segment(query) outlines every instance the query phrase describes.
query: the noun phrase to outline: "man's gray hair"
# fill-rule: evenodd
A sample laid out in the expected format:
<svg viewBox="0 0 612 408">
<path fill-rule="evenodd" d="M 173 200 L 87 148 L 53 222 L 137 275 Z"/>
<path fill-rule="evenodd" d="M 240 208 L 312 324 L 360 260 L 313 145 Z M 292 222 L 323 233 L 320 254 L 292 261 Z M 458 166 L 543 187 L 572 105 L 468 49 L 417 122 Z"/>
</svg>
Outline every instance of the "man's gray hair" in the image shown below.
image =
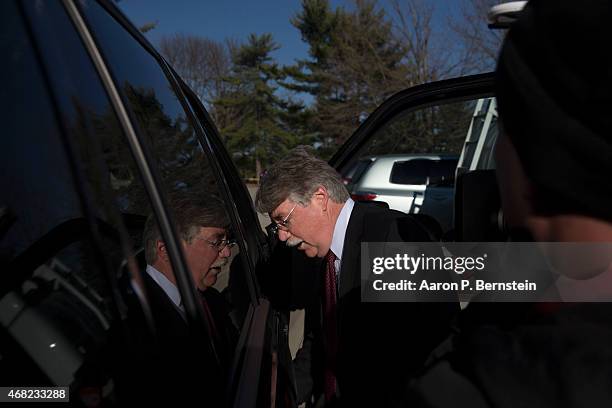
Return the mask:
<svg viewBox="0 0 612 408">
<path fill-rule="evenodd" d="M 256 209 L 262 213 L 270 213 L 284 201 L 288 199 L 303 206 L 307 206 L 316 190 L 321 186 L 325 187 L 332 202 L 343 203 L 349 198 L 349 194 L 338 173 L 327 163 L 312 154 L 313 149 L 307 146 L 298 146 L 270 167 L 261 180 L 255 200 Z"/>
<path fill-rule="evenodd" d="M 213 196 L 209 196 L 204 198 L 199 198 L 180 196 L 175 196 L 170 199 L 169 207 L 176 226 L 179 238 L 190 243 L 202 227 L 216 227 L 225 229 L 229 227 L 229 220 L 223 202 L 219 199 Z M 143 233 L 143 244 L 145 251 L 145 257 L 147 264 L 153 265 L 157 259 L 156 241 L 162 239 L 155 215 L 151 214 L 147 219 Z"/>
</svg>

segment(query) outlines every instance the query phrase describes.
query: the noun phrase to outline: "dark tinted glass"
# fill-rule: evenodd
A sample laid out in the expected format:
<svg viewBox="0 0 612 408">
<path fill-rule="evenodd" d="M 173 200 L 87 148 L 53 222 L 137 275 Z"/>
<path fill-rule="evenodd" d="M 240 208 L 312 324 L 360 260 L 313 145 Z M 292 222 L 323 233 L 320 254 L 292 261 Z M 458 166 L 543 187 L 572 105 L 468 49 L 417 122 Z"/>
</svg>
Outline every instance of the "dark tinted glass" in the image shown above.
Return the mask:
<svg viewBox="0 0 612 408">
<path fill-rule="evenodd" d="M 405 184 L 422 185 L 427 183 L 427 179 L 429 174 L 432 160 L 427 159 L 414 159 L 406 161 L 394 163 L 391 173 L 390 182 L 396 184 Z"/>
<path fill-rule="evenodd" d="M 162 68 L 163 63 L 138 40 L 105 9 L 95 2 L 81 1 L 80 6 L 122 95 L 123 100 L 131 114 L 144 147 L 151 157 L 167 200 L 169 213 L 176 223 L 185 259 L 194 283 L 208 303 L 203 310 L 210 309 L 213 321 L 209 328 L 213 333 L 212 343 L 220 365 L 204 356 L 206 352 L 204 344 L 195 349 L 184 348 L 170 369 L 187 372 L 186 365 L 179 364 L 180 359 L 196 359 L 202 357 L 203 364 L 197 375 L 189 374 L 185 381 L 203 384 L 189 392 L 206 394 L 204 401 L 215 401 L 224 395 L 224 383 L 229 372 L 238 335 L 246 309 L 250 303 L 248 292 L 244 291 L 245 282 L 244 262 L 237 248 L 220 250 L 211 243 L 233 236 L 227 209 L 231 204 L 225 203 L 219 190 L 219 179 L 202 147 L 204 135 L 188 108 L 171 75 Z M 180 301 L 169 303 L 168 297 L 162 292 L 159 280 L 151 281 L 148 273 L 143 277 L 149 284 L 152 303 L 154 314 L 160 317 L 165 329 L 174 325 L 168 316 L 176 316 L 176 311 L 168 308 L 182 308 Z M 158 240 L 148 240 L 143 244 L 146 255 L 146 264 L 160 270 L 163 265 L 158 265 L 164 254 L 163 249 L 155 244 Z M 191 210 L 184 207 L 186 201 L 205 208 L 192 218 L 187 217 Z M 181 344 L 174 336 L 165 339 L 164 344 L 176 350 Z M 122 211 L 141 214 L 128 198 Z M 172 269 L 161 272 L 169 278 L 172 286 Z M 122 190 L 129 196 L 130 185 L 124 183 Z M 115 161 L 115 166 L 125 161 Z"/>
<path fill-rule="evenodd" d="M 3 265 L 10 262 L 56 226 L 71 219 L 82 217 L 81 209 L 75 188 L 61 134 L 38 62 L 18 10 L 13 1 L 1 2 L 0 51 L 6 60 L 0 66 L 0 73 L 4 79 L 0 96 L 0 112 L 2 116 L 2 148 L 0 152 L 0 186 L 2 193 L 0 204 L 4 224 L 0 244 L 0 254 Z"/>
<path fill-rule="evenodd" d="M 458 159 L 444 159 L 442 160 L 433 160 L 430 169 L 429 177 L 432 178 L 442 178 L 440 177 L 449 178 L 454 177 L 455 171 L 457 165 Z"/>
<path fill-rule="evenodd" d="M 94 2 L 82 1 L 82 9 L 93 29 L 102 51 L 135 117 L 139 130 L 143 132 L 144 140 L 157 161 L 167 192 L 178 192 L 183 191 L 196 194 L 219 196 L 215 177 L 201 147 L 192 122 L 182 105 L 180 100 L 157 60 L 104 10 Z"/>
<path fill-rule="evenodd" d="M 0 50 L 8 59 L 2 64 L 2 77 L 6 79 L 0 98 L 0 112 L 3 125 L 3 147 L 0 151 L 2 226 L 0 240 L 2 266 L 0 304 L 3 328 L 0 332 L 0 347 L 2 358 L 0 381 L 5 384 L 70 386 L 70 401 L 77 406 L 101 399 L 105 405 L 120 401 L 129 394 L 127 383 L 133 381 L 144 358 L 137 352 L 152 344 L 153 338 L 142 315 L 139 301 L 128 285 L 122 287 L 124 265 L 131 263 L 129 248 L 118 223 L 104 199 L 104 176 L 95 162 L 101 158 L 95 144 L 75 144 L 77 137 L 97 130 L 95 123 L 117 129 L 103 92 L 70 22 L 60 2 L 24 2 L 22 11 L 11 2 L 0 2 Z M 27 21 L 34 37 L 25 29 Z"/>
</svg>

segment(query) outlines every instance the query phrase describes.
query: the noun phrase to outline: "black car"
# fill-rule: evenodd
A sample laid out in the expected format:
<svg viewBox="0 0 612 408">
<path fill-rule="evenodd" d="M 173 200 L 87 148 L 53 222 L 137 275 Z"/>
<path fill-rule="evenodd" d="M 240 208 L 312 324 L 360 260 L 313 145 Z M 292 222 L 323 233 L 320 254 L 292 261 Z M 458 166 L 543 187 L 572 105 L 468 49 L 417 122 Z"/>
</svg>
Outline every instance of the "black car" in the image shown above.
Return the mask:
<svg viewBox="0 0 612 408">
<path fill-rule="evenodd" d="M 230 406 L 295 406 L 295 391 L 287 337 L 288 311 L 306 302 L 297 262 L 277 248 L 260 227 L 251 199 L 203 105 L 173 70 L 110 0 L 30 1 L 8 0 L 0 2 L 0 51 L 4 57 L 0 98 L 2 123 L 0 227 L 0 384 L 6 386 L 68 386 L 72 406 L 108 406 L 168 399 L 196 398 Z M 169 196 L 176 191 L 215 196 L 224 202 L 236 243 L 224 296 L 230 306 L 232 322 L 240 331 L 231 367 L 217 365 L 205 315 L 197 296 L 175 229 L 173 209 L 167 205 Z M 473 116 L 474 99 L 493 95 L 491 74 L 416 87 L 396 95 L 374 112 L 330 162 L 342 172 L 361 156 L 398 152 L 400 144 L 387 144 L 396 138 L 394 124 L 420 109 L 449 106 L 460 125 L 437 130 L 437 134 L 461 139 L 460 149 Z M 176 389 L 162 386 L 170 374 L 154 361 L 164 351 L 159 349 L 160 328 L 151 312 L 141 283 L 145 265 L 141 239 L 145 220 L 151 214 L 155 215 L 168 249 L 191 332 L 180 374 L 201 385 Z"/>
<path fill-rule="evenodd" d="M 262 296 L 256 278 L 268 253 L 268 244 L 256 218 L 251 199 L 202 105 L 144 38 L 110 2 L 82 1 L 53 2 L 9 1 L 1 3 L 0 48 L 6 60 L 2 67 L 2 124 L 0 224 L 0 326 L 0 384 L 8 386 L 69 386 L 72 405 L 113 405 L 197 396 L 203 401 L 218 401 L 237 406 L 266 406 L 276 397 L 282 405 L 291 405 L 291 385 L 285 321 Z M 215 196 L 224 202 L 238 246 L 234 250 L 230 281 L 224 295 L 231 303 L 231 319 L 240 332 L 232 366 L 220 368 L 209 340 L 205 318 L 176 235 L 167 195 L 177 191 Z M 189 357 L 179 364 L 181 373 L 167 373 L 155 360 L 166 351 L 159 349 L 160 328 L 148 309 L 147 294 L 140 284 L 145 263 L 142 248 L 142 231 L 148 214 L 154 214 L 166 242 L 190 328 L 191 340 L 184 345 Z M 200 389 L 165 389 L 171 376 L 192 377 Z"/>
</svg>

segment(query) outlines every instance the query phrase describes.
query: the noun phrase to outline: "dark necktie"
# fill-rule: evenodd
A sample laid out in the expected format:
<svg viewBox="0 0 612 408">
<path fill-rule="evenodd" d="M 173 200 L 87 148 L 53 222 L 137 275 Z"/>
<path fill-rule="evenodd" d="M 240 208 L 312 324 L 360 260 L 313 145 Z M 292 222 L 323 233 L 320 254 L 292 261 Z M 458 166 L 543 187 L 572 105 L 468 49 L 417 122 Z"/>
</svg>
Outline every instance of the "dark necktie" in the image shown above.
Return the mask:
<svg viewBox="0 0 612 408">
<path fill-rule="evenodd" d="M 220 334 L 217 329 L 215 321 L 207 301 L 205 297 L 201 291 L 200 293 L 200 299 L 205 315 L 206 324 L 209 332 L 211 336 L 214 347 L 217 353 L 219 353 L 219 349 L 223 344 L 221 340 Z"/>
<path fill-rule="evenodd" d="M 325 401 L 330 401 L 336 393 L 336 363 L 338 340 L 337 328 L 336 299 L 336 272 L 334 263 L 336 259 L 335 254 L 330 250 L 326 256 L 326 267 L 324 283 L 323 310 L 323 327 L 326 339 L 324 382 Z"/>
</svg>

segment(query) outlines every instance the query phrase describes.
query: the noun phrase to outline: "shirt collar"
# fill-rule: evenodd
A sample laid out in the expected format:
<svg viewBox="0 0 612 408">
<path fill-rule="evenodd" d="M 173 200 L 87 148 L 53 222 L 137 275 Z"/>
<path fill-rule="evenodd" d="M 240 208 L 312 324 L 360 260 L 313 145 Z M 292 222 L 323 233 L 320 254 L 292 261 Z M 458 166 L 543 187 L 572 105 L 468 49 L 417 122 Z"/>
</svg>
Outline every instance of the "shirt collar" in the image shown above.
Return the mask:
<svg viewBox="0 0 612 408">
<path fill-rule="evenodd" d="M 146 271 L 149 275 L 163 290 L 166 294 L 179 309 L 183 310 L 181 302 L 181 297 L 177 287 L 164 275 L 159 271 L 151 265 L 147 265 Z"/>
<path fill-rule="evenodd" d="M 332 239 L 331 247 L 330 248 L 338 260 L 341 258 L 345 239 L 346 232 L 348 225 L 349 220 L 354 206 L 354 202 L 350 197 L 344 204 L 338 217 L 336 221 Z"/>
</svg>

